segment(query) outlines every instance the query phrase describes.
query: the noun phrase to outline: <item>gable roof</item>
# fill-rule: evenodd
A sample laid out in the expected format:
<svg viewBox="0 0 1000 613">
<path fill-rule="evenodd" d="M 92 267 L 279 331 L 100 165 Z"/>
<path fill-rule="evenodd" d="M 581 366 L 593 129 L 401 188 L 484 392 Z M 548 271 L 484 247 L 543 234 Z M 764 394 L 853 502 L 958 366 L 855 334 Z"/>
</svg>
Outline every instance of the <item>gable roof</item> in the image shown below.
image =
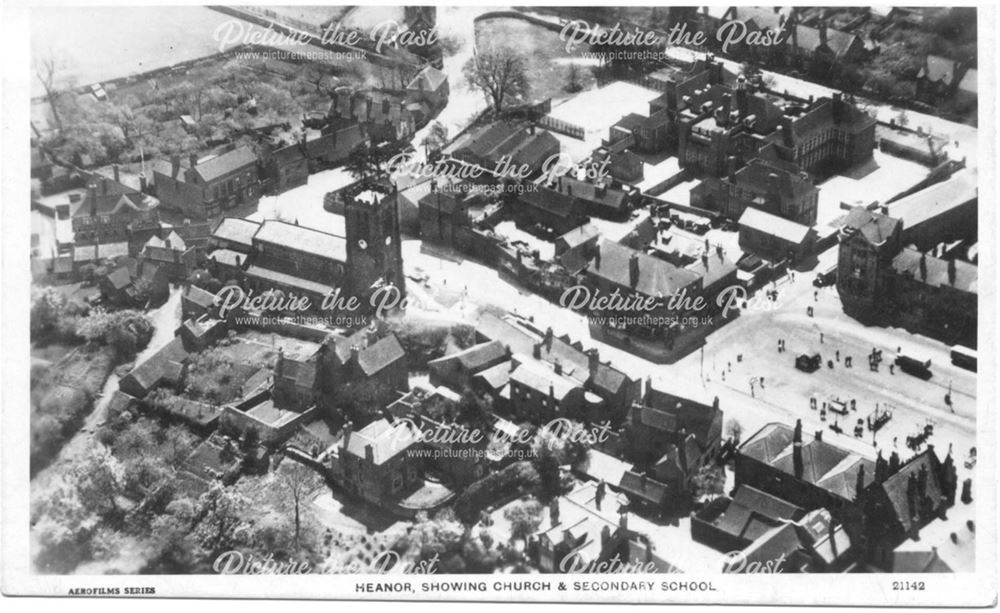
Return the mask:
<svg viewBox="0 0 1000 613">
<path fill-rule="evenodd" d="M 265 220 L 254 236 L 254 241 L 264 242 L 346 263 L 347 255 L 346 239 L 341 236 L 277 220 Z"/>
<path fill-rule="evenodd" d="M 443 84 L 447 82 L 447 76 L 441 71 L 432 66 L 428 65 L 418 73 L 414 79 L 408 84 L 407 89 L 423 91 L 435 91 Z"/>
<path fill-rule="evenodd" d="M 978 266 L 959 260 L 945 260 L 924 254 L 914 249 L 904 247 L 894 258 L 891 265 L 896 272 L 932 287 L 949 287 L 969 293 L 978 293 Z M 954 283 L 952 283 L 948 266 L 954 266 Z M 922 273 L 922 261 L 926 276 Z"/>
<path fill-rule="evenodd" d="M 665 261 L 635 250 L 620 244 L 605 240 L 599 244 L 599 257 L 591 261 L 586 268 L 589 273 L 603 278 L 620 286 L 629 287 L 642 294 L 653 297 L 668 297 L 691 285 L 699 282 L 700 278 L 696 273 L 675 266 Z M 639 273 L 637 282 L 633 288 L 630 277 L 630 260 L 633 256 L 637 259 Z"/>
<path fill-rule="evenodd" d="M 803 244 L 812 231 L 810 227 L 795 222 L 766 212 L 756 208 L 747 206 L 737 224 L 742 228 L 747 228 L 773 236 L 795 245 Z"/>
<path fill-rule="evenodd" d="M 242 218 L 226 217 L 219 221 L 212 233 L 212 236 L 217 239 L 250 247 L 254 236 L 261 228 L 261 224 L 257 222 Z"/>
<path fill-rule="evenodd" d="M 497 361 L 505 358 L 507 354 L 507 349 L 501 342 L 494 340 L 481 343 L 455 353 L 449 354 L 429 362 L 429 366 L 457 360 L 467 372 L 475 373 L 487 367 L 494 365 Z"/>
<path fill-rule="evenodd" d="M 257 156 L 249 146 L 241 146 L 231 151 L 200 161 L 192 168 L 202 181 L 209 182 L 250 165 L 256 165 Z"/>
<path fill-rule="evenodd" d="M 357 364 L 366 376 L 374 376 L 390 365 L 405 357 L 405 351 L 394 333 L 379 340 L 370 346 L 360 350 L 358 354 Z"/>
</svg>

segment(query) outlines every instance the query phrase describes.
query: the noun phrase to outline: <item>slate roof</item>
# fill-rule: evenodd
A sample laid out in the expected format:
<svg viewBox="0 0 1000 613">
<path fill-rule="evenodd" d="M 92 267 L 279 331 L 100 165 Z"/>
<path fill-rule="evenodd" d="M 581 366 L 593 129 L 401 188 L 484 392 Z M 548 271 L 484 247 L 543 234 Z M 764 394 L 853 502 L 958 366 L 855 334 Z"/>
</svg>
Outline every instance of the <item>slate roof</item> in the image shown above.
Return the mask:
<svg viewBox="0 0 1000 613">
<path fill-rule="evenodd" d="M 633 405 L 631 419 L 638 425 L 669 433 L 678 433 L 682 430 L 693 435 L 702 446 L 706 445 L 721 434 L 722 411 L 713 406 L 676 396 L 651 387 L 643 400 L 642 404 Z"/>
<path fill-rule="evenodd" d="M 851 228 L 860 232 L 868 242 L 874 245 L 879 245 L 885 242 L 892 234 L 901 222 L 897 219 L 869 211 L 862 206 L 852 208 L 843 221 L 843 228 Z"/>
<path fill-rule="evenodd" d="M 970 293 L 978 293 L 978 266 L 959 260 L 952 260 L 955 270 L 955 282 L 952 283 L 949 274 L 949 261 L 930 256 L 925 256 L 915 249 L 903 248 L 894 258 L 892 264 L 894 270 L 898 273 L 907 275 L 918 281 L 933 287 L 949 287 Z M 926 278 L 921 273 L 921 259 L 925 262 Z"/>
<path fill-rule="evenodd" d="M 628 196 L 623 190 L 607 187 L 600 187 L 592 183 L 568 177 L 561 177 L 555 188 L 561 193 L 572 196 L 597 205 L 614 213 L 620 213 L 625 209 L 628 203 Z"/>
<path fill-rule="evenodd" d="M 257 156 L 249 146 L 241 146 L 231 151 L 215 156 L 203 161 L 199 161 L 193 168 L 203 182 L 209 182 L 250 165 L 256 165 Z"/>
<path fill-rule="evenodd" d="M 531 354 L 536 341 L 527 333 L 509 322 L 489 313 L 483 313 L 478 320 L 475 327 L 477 335 L 492 340 L 498 340 L 510 349 L 512 353 Z"/>
<path fill-rule="evenodd" d="M 805 242 L 811 231 L 809 227 L 795 222 L 763 211 L 753 207 L 746 207 L 738 222 L 738 226 L 751 229 L 774 236 L 794 245 L 800 245 Z"/>
<path fill-rule="evenodd" d="M 405 351 L 395 334 L 390 334 L 371 345 L 359 351 L 357 362 L 359 367 L 366 376 L 375 376 L 384 369 L 401 359 L 405 358 Z"/>
<path fill-rule="evenodd" d="M 116 290 L 121 290 L 132 284 L 132 278 L 129 270 L 127 266 L 122 266 L 107 275 L 107 282 Z"/>
<path fill-rule="evenodd" d="M 893 217 L 901 220 L 905 229 L 911 229 L 919 225 L 962 205 L 967 204 L 978 198 L 978 182 L 975 174 L 963 171 L 955 174 L 947 180 L 937 183 L 898 200 L 888 205 L 889 211 Z"/>
<path fill-rule="evenodd" d="M 573 390 L 582 388 L 579 383 L 563 375 L 558 375 L 553 371 L 532 361 L 524 361 L 510 375 L 510 381 L 532 390 L 547 397 L 551 391 L 556 401 L 561 401 Z"/>
<path fill-rule="evenodd" d="M 251 265 L 246 270 L 246 275 L 274 283 L 279 286 L 285 286 L 299 289 L 319 295 L 325 295 L 334 291 L 334 287 L 308 279 L 284 273 L 255 265 Z M 215 251 L 212 256 L 218 255 L 219 251 Z"/>
<path fill-rule="evenodd" d="M 441 71 L 431 66 L 427 66 L 420 71 L 407 87 L 407 89 L 413 89 L 423 91 L 436 91 L 442 84 L 447 82 L 447 76 Z"/>
<path fill-rule="evenodd" d="M 474 379 L 483 380 L 492 390 L 498 390 L 507 385 L 510 379 L 511 361 L 506 361 L 481 371 L 475 375 Z"/>
<path fill-rule="evenodd" d="M 557 242 L 563 242 L 567 249 L 572 249 L 587 242 L 595 237 L 599 237 L 600 233 L 599 229 L 591 223 L 587 223 L 571 230 L 558 237 Z"/>
<path fill-rule="evenodd" d="M 634 255 L 638 258 L 639 274 L 634 290 L 647 296 L 658 297 L 668 297 L 699 281 L 700 277 L 694 273 L 675 266 L 665 261 L 610 241 L 602 241 L 599 245 L 600 258 L 590 262 L 586 268 L 589 273 L 603 278 L 619 286 L 632 288 L 630 277 L 630 258 Z"/>
<path fill-rule="evenodd" d="M 163 347 L 129 372 L 127 376 L 132 378 L 147 392 L 157 385 L 162 382 L 175 383 L 179 382 L 183 369 L 183 362 L 188 358 L 188 352 L 184 349 L 181 337 L 176 337 Z"/>
<path fill-rule="evenodd" d="M 927 471 L 926 488 L 926 495 L 933 503 L 934 509 L 940 505 L 943 492 L 938 479 L 939 463 L 933 449 L 926 449 L 925 451 L 911 459 L 879 486 L 883 489 L 891 505 L 897 519 L 905 531 L 909 532 L 912 526 L 913 518 L 916 514 L 909 504 L 908 485 L 911 475 L 917 477 L 923 468 Z"/>
<path fill-rule="evenodd" d="M 620 481 L 617 485 L 621 490 L 647 501 L 657 505 L 662 505 L 666 503 L 669 494 L 669 490 L 668 486 L 650 477 L 645 477 L 630 470 L 625 472 Z"/>
<path fill-rule="evenodd" d="M 584 211 L 576 199 L 550 188 L 541 187 L 536 190 L 530 190 L 518 195 L 518 202 L 531 207 L 544 211 L 557 217 L 569 218 L 575 215 L 583 215 Z"/>
<path fill-rule="evenodd" d="M 196 286 L 190 285 L 183 291 L 182 299 L 192 302 L 197 305 L 207 309 L 214 307 L 215 301 L 215 295 L 210 292 Z"/>
<path fill-rule="evenodd" d="M 276 220 L 265 220 L 254 237 L 255 242 L 264 242 L 342 262 L 346 262 L 346 241 L 344 237 Z"/>
<path fill-rule="evenodd" d="M 503 343 L 494 340 L 488 342 L 477 344 L 455 353 L 449 354 L 431 361 L 428 365 L 433 365 L 457 360 L 467 372 L 476 373 L 504 358 L 507 350 Z"/>
<path fill-rule="evenodd" d="M 872 460 L 846 448 L 840 447 L 804 434 L 802 448 L 802 480 L 848 500 L 853 500 L 857 493 L 857 477 L 860 470 L 864 469 L 863 487 L 867 487 L 874 479 L 875 464 Z M 740 453 L 794 477 L 793 439 L 795 431 L 786 425 L 772 422 L 763 427 L 740 447 Z"/>
<path fill-rule="evenodd" d="M 221 240 L 246 246 L 248 250 L 252 244 L 252 240 L 254 236 L 261 228 L 261 224 L 253 221 L 241 218 L 225 217 L 219 221 L 212 233 L 213 237 Z"/>
<path fill-rule="evenodd" d="M 381 465 L 395 456 L 403 452 L 419 438 L 419 434 L 409 420 L 399 420 L 391 423 L 385 419 L 379 419 L 369 424 L 361 430 L 345 435 L 347 439 L 345 447 L 346 452 L 363 459 L 366 459 L 366 448 L 369 444 L 372 448 L 374 465 Z"/>
</svg>

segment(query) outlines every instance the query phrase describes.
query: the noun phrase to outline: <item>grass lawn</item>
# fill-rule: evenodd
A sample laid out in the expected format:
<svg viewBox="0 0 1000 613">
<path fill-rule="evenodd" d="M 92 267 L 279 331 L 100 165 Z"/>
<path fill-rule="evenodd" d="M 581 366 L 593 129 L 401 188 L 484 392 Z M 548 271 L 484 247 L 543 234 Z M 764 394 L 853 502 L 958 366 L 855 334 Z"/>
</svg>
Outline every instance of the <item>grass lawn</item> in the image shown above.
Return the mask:
<svg viewBox="0 0 1000 613">
<path fill-rule="evenodd" d="M 509 44 L 527 60 L 529 88 L 528 97 L 531 101 L 539 101 L 549 98 L 564 98 L 571 95 L 566 89 L 569 79 L 571 60 L 579 62 L 578 80 L 584 90 L 594 87 L 596 82 L 590 67 L 585 64 L 580 56 L 581 49 L 571 52 L 566 51 L 564 42 L 560 40 L 558 33 L 519 19 L 497 18 L 477 22 L 475 26 L 476 43 L 478 48 L 494 44 Z"/>
</svg>

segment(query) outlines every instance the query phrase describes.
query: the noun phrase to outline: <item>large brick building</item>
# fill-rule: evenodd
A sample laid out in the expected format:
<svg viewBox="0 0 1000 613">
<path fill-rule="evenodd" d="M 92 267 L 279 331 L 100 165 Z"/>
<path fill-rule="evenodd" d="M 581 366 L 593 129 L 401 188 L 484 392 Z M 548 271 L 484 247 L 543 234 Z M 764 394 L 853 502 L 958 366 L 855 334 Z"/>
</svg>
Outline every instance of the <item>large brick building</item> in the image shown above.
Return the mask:
<svg viewBox="0 0 1000 613">
<path fill-rule="evenodd" d="M 240 206 L 255 205 L 260 197 L 260 185 L 257 155 L 246 145 L 229 151 L 201 159 L 192 154 L 185 163 L 176 155 L 168 162 L 161 160 L 154 162 L 154 183 L 157 196 L 165 207 L 178 211 L 189 217 L 196 219 L 214 218 L 226 210 Z"/>
<path fill-rule="evenodd" d="M 890 322 L 937 336 L 948 342 L 975 346 L 978 315 L 978 271 L 975 265 L 952 258 L 947 260 L 904 246 L 904 230 L 902 221 L 857 206 L 846 218 L 840 231 L 837 288 L 846 313 L 863 320 Z"/>
</svg>

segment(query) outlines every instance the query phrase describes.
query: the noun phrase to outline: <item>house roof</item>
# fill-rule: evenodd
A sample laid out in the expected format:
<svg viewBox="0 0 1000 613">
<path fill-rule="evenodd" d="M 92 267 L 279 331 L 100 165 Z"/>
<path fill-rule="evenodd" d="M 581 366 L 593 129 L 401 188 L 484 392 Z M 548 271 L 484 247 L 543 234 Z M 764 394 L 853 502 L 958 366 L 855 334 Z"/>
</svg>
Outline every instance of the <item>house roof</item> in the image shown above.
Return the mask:
<svg viewBox="0 0 1000 613">
<path fill-rule="evenodd" d="M 832 444 L 808 435 L 803 435 L 801 451 L 802 463 L 802 480 L 813 484 L 847 500 L 853 500 L 857 494 L 857 480 L 860 470 L 864 471 L 862 488 L 867 487 L 874 479 L 875 463 L 870 459 L 852 450 Z M 740 448 L 740 454 L 754 459 L 784 473 L 795 476 L 795 466 L 793 450 L 794 430 L 785 424 L 772 423 L 765 426 L 746 441 Z"/>
<path fill-rule="evenodd" d="M 287 380 L 302 388 L 309 389 L 313 389 L 317 376 L 317 362 L 313 360 L 301 360 L 285 357 L 282 355 L 276 364 L 274 376 L 276 380 Z"/>
<path fill-rule="evenodd" d="M 210 292 L 198 287 L 194 285 L 190 285 L 183 291 L 182 299 L 192 302 L 204 308 L 212 308 L 215 303 L 215 295 Z"/>
<path fill-rule="evenodd" d="M 779 161 L 770 161 L 759 158 L 754 158 L 735 173 L 735 183 L 745 190 L 763 194 L 776 190 L 780 195 L 796 200 L 812 192 L 819 193 L 819 188 L 815 186 L 807 173 L 800 172 L 797 165 Z M 771 173 L 777 175 L 777 181 L 773 183 L 770 178 Z"/>
<path fill-rule="evenodd" d="M 357 362 L 363 373 L 368 377 L 376 375 L 385 368 L 395 363 L 399 360 L 405 358 L 405 351 L 395 334 L 390 334 L 371 345 L 359 351 Z"/>
<path fill-rule="evenodd" d="M 529 190 L 518 196 L 518 201 L 528 206 L 544 211 L 557 217 L 569 218 L 577 214 L 583 215 L 583 210 L 575 199 L 550 188 L 541 187 L 537 190 Z"/>
<path fill-rule="evenodd" d="M 246 275 L 267 281 L 279 286 L 289 287 L 299 289 L 319 295 L 325 295 L 334 291 L 334 287 L 308 279 L 284 273 L 255 265 L 251 265 L 246 270 Z M 214 251 L 213 256 L 220 252 Z M 274 289 L 280 289 L 276 287 Z"/>
<path fill-rule="evenodd" d="M 949 287 L 970 293 L 978 293 L 978 266 L 959 260 L 946 260 L 924 254 L 914 249 L 904 247 L 894 258 L 892 264 L 893 268 L 896 272 L 910 277 L 932 287 Z M 951 281 L 949 266 L 954 266 L 954 282 Z M 923 271 L 926 270 L 926 276 Z"/>
<path fill-rule="evenodd" d="M 863 207 L 859 206 L 853 208 L 844 219 L 843 228 L 853 229 L 860 232 L 863 237 L 870 243 L 874 245 L 879 245 L 885 242 L 895 231 L 901 221 L 878 213 L 874 213 Z"/>
<path fill-rule="evenodd" d="M 209 182 L 250 165 L 256 165 L 257 156 L 249 146 L 242 146 L 230 151 L 198 162 L 193 168 L 203 182 Z"/>
<path fill-rule="evenodd" d="M 145 243 L 144 248 L 150 247 L 157 248 L 185 251 L 187 247 L 183 239 L 178 235 L 176 231 L 171 230 L 166 238 L 161 238 L 155 235 L 150 237 L 148 241 Z"/>
<path fill-rule="evenodd" d="M 254 236 L 254 242 L 264 242 L 342 262 L 347 262 L 346 241 L 344 237 L 297 225 L 275 220 L 265 220 Z"/>
<path fill-rule="evenodd" d="M 121 290 L 132 284 L 132 278 L 129 269 L 125 266 L 121 266 L 106 276 L 108 283 L 116 290 Z"/>
<path fill-rule="evenodd" d="M 592 239 L 600 236 L 600 231 L 597 227 L 590 223 L 586 223 L 571 230 L 558 237 L 557 242 L 564 243 L 568 250 L 586 243 Z"/>
<path fill-rule="evenodd" d="M 976 69 L 968 69 L 959 84 L 958 89 L 965 92 L 976 94 L 978 90 L 978 74 Z"/>
<path fill-rule="evenodd" d="M 498 360 L 502 360 L 506 355 L 507 349 L 501 342 L 494 340 L 474 345 L 468 348 L 431 361 L 429 365 L 439 364 L 454 361 L 458 361 L 467 372 L 475 373 L 495 364 Z"/>
<path fill-rule="evenodd" d="M 713 406 L 658 390 L 650 386 L 641 404 L 633 405 L 631 418 L 637 425 L 668 433 L 676 433 L 685 432 L 693 435 L 703 447 L 721 435 L 722 411 Z"/>
<path fill-rule="evenodd" d="M 225 217 L 219 221 L 212 233 L 213 238 L 225 241 L 240 244 L 245 246 L 249 249 L 252 244 L 252 240 L 254 236 L 261 228 L 261 224 L 253 221 L 241 218 Z"/>
<path fill-rule="evenodd" d="M 493 340 L 498 340 L 510 349 L 512 353 L 531 354 L 536 341 L 531 335 L 515 325 L 490 313 L 483 313 L 478 320 L 475 327 L 477 335 Z"/>
<path fill-rule="evenodd" d="M 940 505 L 943 492 L 941 485 L 938 479 L 939 469 L 939 462 L 933 448 L 929 448 L 918 455 L 913 457 L 896 472 L 878 486 L 885 492 L 896 518 L 906 532 L 910 531 L 914 518 L 917 514 L 916 510 L 912 508 L 909 493 L 911 477 L 917 480 L 923 471 L 926 478 L 926 497 L 931 500 L 935 508 Z"/>
<path fill-rule="evenodd" d="M 372 422 L 362 429 L 345 435 L 346 442 L 344 448 L 346 452 L 363 459 L 367 458 L 367 449 L 370 445 L 372 451 L 372 460 L 375 465 L 380 465 L 402 452 L 419 440 L 420 435 L 410 420 L 399 420 L 391 422 L 384 418 Z"/>
<path fill-rule="evenodd" d="M 589 182 L 569 177 L 561 177 L 556 186 L 558 192 L 575 197 L 597 205 L 614 212 L 621 212 L 628 205 L 628 196 L 624 191 L 606 186 L 599 186 Z"/>
<path fill-rule="evenodd" d="M 621 490 L 654 504 L 661 505 L 665 503 L 670 492 L 668 486 L 650 477 L 629 470 L 625 472 L 620 481 L 617 485 Z"/>
<path fill-rule="evenodd" d="M 127 376 L 132 378 L 147 392 L 157 385 L 162 382 L 178 383 L 183 370 L 183 363 L 189 355 L 184 348 L 180 337 L 175 337 L 162 348 L 134 368 Z"/>
<path fill-rule="evenodd" d="M 620 244 L 605 240 L 599 244 L 599 257 L 589 263 L 586 270 L 591 274 L 598 276 L 620 286 L 632 288 L 637 292 L 652 297 L 668 297 L 701 280 L 697 274 L 675 266 L 663 260 L 632 249 Z M 633 256 L 637 259 L 639 272 L 637 282 L 633 288 L 630 277 L 630 260 Z"/>
<path fill-rule="evenodd" d="M 747 207 L 741 216 L 738 223 L 740 227 L 744 227 L 774 236 L 794 245 L 800 245 L 804 243 L 811 232 L 811 228 L 795 222 L 763 211 L 753 207 Z"/>
<path fill-rule="evenodd" d="M 970 203 L 978 198 L 978 182 L 975 173 L 963 171 L 955 174 L 947 180 L 934 184 L 890 204 L 888 208 L 893 217 L 902 221 L 904 229 L 910 229 L 958 207 Z"/>
<path fill-rule="evenodd" d="M 582 388 L 579 383 L 565 376 L 557 374 L 552 370 L 530 360 L 526 360 L 510 373 L 510 381 L 537 392 L 547 397 L 551 392 L 555 399 L 560 401 L 574 390 Z"/>
<path fill-rule="evenodd" d="M 479 372 L 475 375 L 474 379 L 480 380 L 486 383 L 492 390 L 499 390 L 509 383 L 511 367 L 511 361 L 505 361 L 500 363 Z"/>
<path fill-rule="evenodd" d="M 435 91 L 443 84 L 447 82 L 447 76 L 441 71 L 431 66 L 425 66 L 408 85 L 406 89 L 425 91 Z"/>
</svg>

